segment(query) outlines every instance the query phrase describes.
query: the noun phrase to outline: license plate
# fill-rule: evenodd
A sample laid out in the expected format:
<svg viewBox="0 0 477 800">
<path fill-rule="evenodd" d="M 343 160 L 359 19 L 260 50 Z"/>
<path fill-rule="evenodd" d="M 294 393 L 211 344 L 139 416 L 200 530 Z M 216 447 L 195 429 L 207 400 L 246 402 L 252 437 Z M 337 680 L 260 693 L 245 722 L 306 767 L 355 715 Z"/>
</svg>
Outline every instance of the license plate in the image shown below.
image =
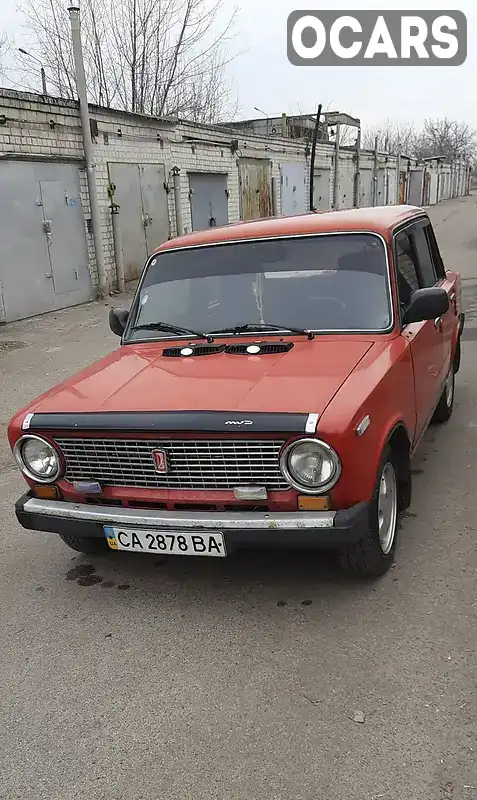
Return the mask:
<svg viewBox="0 0 477 800">
<path fill-rule="evenodd" d="M 186 533 L 154 530 L 143 530 L 127 528 L 105 526 L 104 530 L 107 543 L 110 549 L 131 552 L 138 552 L 154 554 L 197 556 L 220 557 L 226 557 L 226 549 L 223 534 L 219 532 Z"/>
</svg>

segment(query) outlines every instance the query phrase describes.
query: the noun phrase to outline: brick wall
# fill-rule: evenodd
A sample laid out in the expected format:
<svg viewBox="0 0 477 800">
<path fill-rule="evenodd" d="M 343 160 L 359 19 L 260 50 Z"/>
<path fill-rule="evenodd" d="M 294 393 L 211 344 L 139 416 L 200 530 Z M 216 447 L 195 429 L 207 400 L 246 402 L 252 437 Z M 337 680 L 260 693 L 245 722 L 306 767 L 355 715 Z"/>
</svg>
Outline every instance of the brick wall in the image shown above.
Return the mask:
<svg viewBox="0 0 477 800">
<path fill-rule="evenodd" d="M 230 222 L 240 220 L 239 180 L 236 155 L 230 148 L 232 139 L 238 139 L 238 153 L 251 158 L 263 158 L 271 161 L 271 174 L 276 180 L 277 206 L 280 210 L 280 164 L 309 160 L 304 142 L 273 138 L 212 126 L 200 126 L 185 122 L 176 123 L 90 106 L 90 118 L 97 128 L 97 133 L 92 142 L 102 226 L 102 242 L 109 282 L 113 284 L 115 277 L 114 247 L 108 191 L 108 162 L 148 164 L 164 164 L 167 181 L 174 166 L 180 168 L 180 177 L 183 223 L 186 231 L 191 229 L 188 172 L 222 172 L 228 175 L 229 217 Z M 24 93 L 2 90 L 0 94 L 0 114 L 4 114 L 4 124 L 0 126 L 0 151 L 4 158 L 32 157 L 42 159 L 80 160 L 84 158 L 78 103 Z M 97 279 L 93 240 L 88 223 L 90 216 L 86 171 L 80 162 L 81 199 L 84 211 L 91 273 L 95 284 Z M 334 149 L 330 145 L 318 144 L 316 160 L 317 166 L 330 160 Z M 169 215 L 171 236 L 176 235 L 176 221 L 173 190 L 168 193 Z M 304 188 L 306 208 L 308 206 L 309 178 L 307 169 L 307 183 Z"/>
<path fill-rule="evenodd" d="M 108 191 L 108 162 L 147 164 L 163 164 L 171 190 L 168 195 L 170 235 L 176 235 L 174 196 L 170 174 L 173 167 L 180 168 L 181 199 L 183 223 L 186 231 L 191 229 L 188 171 L 226 173 L 229 198 L 229 218 L 231 222 L 240 219 L 238 155 L 269 160 L 277 191 L 277 207 L 280 214 L 280 165 L 291 162 L 306 163 L 305 208 L 309 208 L 309 154 L 307 145 L 301 141 L 246 133 L 242 130 L 163 120 L 90 106 L 90 118 L 98 132 L 93 141 L 93 150 L 101 216 L 102 242 L 109 282 L 113 286 L 115 279 L 114 247 Z M 81 200 L 84 212 L 91 275 L 97 286 L 97 277 L 93 241 L 89 225 L 90 213 L 79 112 L 77 102 L 0 89 L 0 158 L 27 158 L 77 161 L 80 169 Z M 354 170 L 354 153 L 343 151 L 340 157 L 340 183 L 346 191 L 343 205 L 350 207 Z M 330 168 L 329 207 L 333 204 L 334 145 L 318 142 L 315 168 Z M 362 153 L 362 167 L 372 165 L 373 155 Z M 465 191 L 464 169 L 459 172 L 459 191 Z M 396 158 L 388 157 L 389 169 L 396 169 Z M 232 151 L 231 141 L 238 140 L 238 153 Z"/>
</svg>

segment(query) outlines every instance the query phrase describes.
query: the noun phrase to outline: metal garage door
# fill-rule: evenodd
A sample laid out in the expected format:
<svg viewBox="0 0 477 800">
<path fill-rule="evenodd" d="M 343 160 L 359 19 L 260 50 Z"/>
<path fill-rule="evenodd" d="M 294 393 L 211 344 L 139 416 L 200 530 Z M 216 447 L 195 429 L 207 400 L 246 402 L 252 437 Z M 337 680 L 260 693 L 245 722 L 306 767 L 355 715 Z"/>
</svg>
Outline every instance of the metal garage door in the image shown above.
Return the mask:
<svg viewBox="0 0 477 800">
<path fill-rule="evenodd" d="M 392 169 L 388 169 L 388 183 L 387 200 L 387 204 L 392 205 L 396 204 L 396 199 L 397 185 L 396 181 L 397 177 L 395 168 L 390 168 Z"/>
<path fill-rule="evenodd" d="M 281 201 L 281 213 L 285 215 L 294 215 L 303 214 L 307 210 L 306 197 L 306 166 L 302 163 L 289 163 L 280 165 Z"/>
<path fill-rule="evenodd" d="M 423 189 L 423 171 L 421 170 L 412 170 L 409 174 L 409 186 L 407 202 L 411 205 L 420 207 L 422 205 Z"/>
<path fill-rule="evenodd" d="M 314 182 L 313 189 L 314 207 L 318 210 L 329 210 L 330 206 L 330 188 L 331 172 L 330 168 L 323 168 L 314 170 Z"/>
<path fill-rule="evenodd" d="M 119 206 L 119 220 L 121 231 L 125 278 L 126 282 L 137 279 L 141 273 L 147 256 L 158 246 L 169 238 L 169 220 L 167 196 L 165 185 L 165 169 L 163 164 L 152 164 L 108 163 L 109 180 L 115 187 L 114 200 Z"/>
<path fill-rule="evenodd" d="M 354 204 L 354 192 L 355 179 L 354 164 L 353 160 L 346 155 L 340 157 L 339 168 L 338 202 L 338 208 L 342 209 L 353 208 Z"/>
<path fill-rule="evenodd" d="M 78 167 L 74 165 L 11 161 L 0 163 L 0 321 L 12 321 L 85 302 L 93 298 L 94 292 L 88 266 L 88 251 L 86 239 L 84 214 L 80 200 Z"/>
<path fill-rule="evenodd" d="M 199 230 L 228 224 L 227 174 L 201 173 L 189 173 L 189 193 L 191 210 L 192 230 Z"/>
<path fill-rule="evenodd" d="M 431 205 L 437 204 L 438 200 L 437 194 L 438 192 L 438 174 L 432 170 L 430 178 L 429 203 Z"/>
<path fill-rule="evenodd" d="M 381 206 L 386 205 L 388 170 L 384 167 L 379 167 L 377 174 L 377 184 L 376 205 Z"/>
<path fill-rule="evenodd" d="M 270 162 L 267 160 L 241 158 L 239 161 L 239 174 L 241 217 L 244 221 L 254 219 L 268 217 L 272 215 L 271 190 Z"/>
<path fill-rule="evenodd" d="M 405 171 L 401 171 L 399 178 L 400 182 L 399 187 L 399 204 L 407 204 L 408 180 L 408 173 Z"/>
<path fill-rule="evenodd" d="M 373 206 L 373 173 L 372 169 L 366 168 L 361 168 L 361 188 L 360 207 L 369 207 Z"/>
</svg>

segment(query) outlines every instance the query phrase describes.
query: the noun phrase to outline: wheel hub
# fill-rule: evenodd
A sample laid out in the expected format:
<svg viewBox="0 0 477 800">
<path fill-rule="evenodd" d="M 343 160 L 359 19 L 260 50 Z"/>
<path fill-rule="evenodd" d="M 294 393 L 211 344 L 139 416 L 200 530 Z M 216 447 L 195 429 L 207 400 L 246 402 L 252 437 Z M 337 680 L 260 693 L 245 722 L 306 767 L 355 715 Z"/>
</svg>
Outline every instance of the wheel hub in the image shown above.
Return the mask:
<svg viewBox="0 0 477 800">
<path fill-rule="evenodd" d="M 389 462 L 384 465 L 379 485 L 378 500 L 378 515 L 379 539 L 382 551 L 384 555 L 388 555 L 392 548 L 395 536 L 397 523 L 397 513 L 398 499 L 397 482 L 395 470 L 392 464 Z"/>
<path fill-rule="evenodd" d="M 452 369 L 451 369 L 445 383 L 445 390 L 446 402 L 449 409 L 452 405 L 454 393 L 454 374 Z"/>
</svg>

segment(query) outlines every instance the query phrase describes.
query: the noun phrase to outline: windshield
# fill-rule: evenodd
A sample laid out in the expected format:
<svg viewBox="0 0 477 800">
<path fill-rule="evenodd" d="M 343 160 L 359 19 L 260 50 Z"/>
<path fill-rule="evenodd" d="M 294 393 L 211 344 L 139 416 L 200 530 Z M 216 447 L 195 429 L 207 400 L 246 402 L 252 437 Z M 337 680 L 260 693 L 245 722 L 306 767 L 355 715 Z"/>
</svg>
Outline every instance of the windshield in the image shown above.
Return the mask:
<svg viewBox="0 0 477 800">
<path fill-rule="evenodd" d="M 335 332 L 341 331 L 378 332 L 389 328 L 392 320 L 386 255 L 383 240 L 376 235 L 352 233 L 249 241 L 167 251 L 152 258 L 148 265 L 133 308 L 127 336 L 128 340 L 186 337 L 184 332 L 173 333 L 146 328 L 160 322 L 198 332 L 228 331 L 245 324 L 262 326 L 268 323 L 284 330 L 292 327 L 316 331 Z"/>
</svg>

